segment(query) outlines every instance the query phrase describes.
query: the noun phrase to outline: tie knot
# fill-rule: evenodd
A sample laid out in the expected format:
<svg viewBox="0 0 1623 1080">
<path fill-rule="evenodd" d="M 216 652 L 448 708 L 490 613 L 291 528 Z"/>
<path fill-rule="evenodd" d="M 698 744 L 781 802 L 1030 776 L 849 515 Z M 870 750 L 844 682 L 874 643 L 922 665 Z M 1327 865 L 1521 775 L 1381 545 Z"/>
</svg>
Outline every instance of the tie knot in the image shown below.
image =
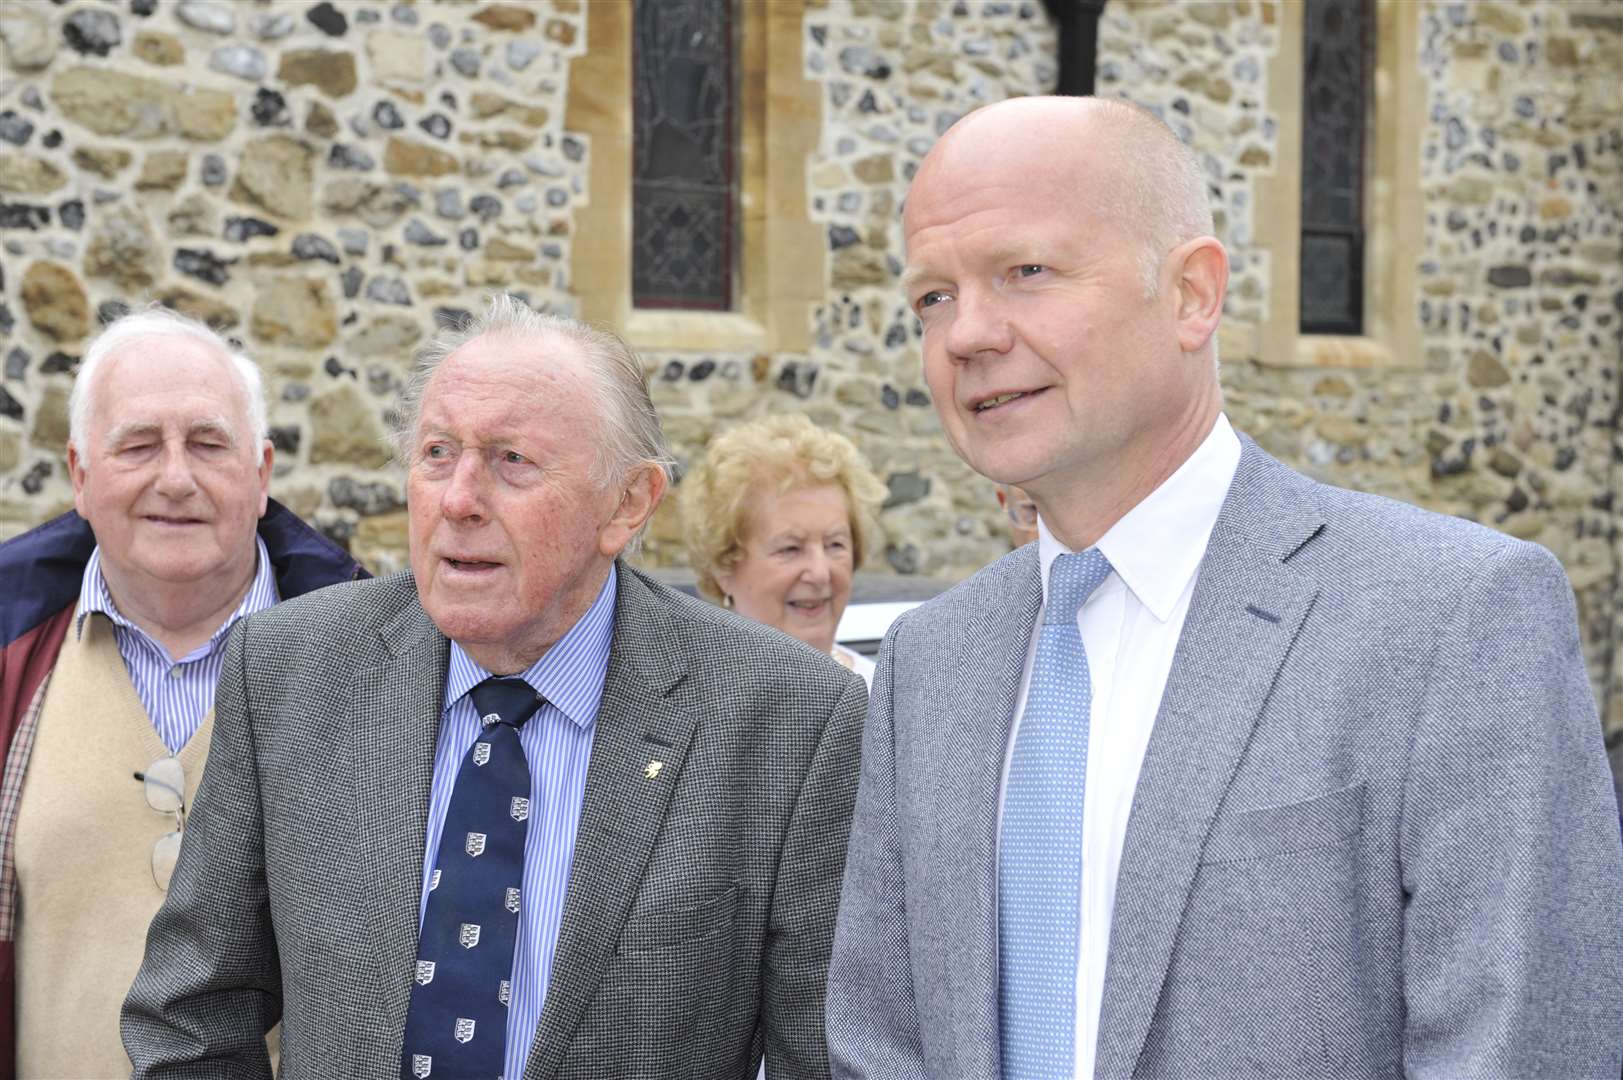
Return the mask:
<svg viewBox="0 0 1623 1080">
<path fill-rule="evenodd" d="M 540 695 L 524 680 L 516 678 L 489 678 L 471 688 L 470 695 L 485 727 L 489 727 L 498 722 L 519 728 L 536 712 L 542 702 Z"/>
<path fill-rule="evenodd" d="M 1096 549 L 1091 548 L 1083 552 L 1059 555 L 1052 563 L 1049 574 L 1049 585 L 1044 619 L 1045 623 L 1074 621 L 1081 606 L 1098 586 L 1111 574 L 1112 568 L 1107 558 Z"/>
</svg>

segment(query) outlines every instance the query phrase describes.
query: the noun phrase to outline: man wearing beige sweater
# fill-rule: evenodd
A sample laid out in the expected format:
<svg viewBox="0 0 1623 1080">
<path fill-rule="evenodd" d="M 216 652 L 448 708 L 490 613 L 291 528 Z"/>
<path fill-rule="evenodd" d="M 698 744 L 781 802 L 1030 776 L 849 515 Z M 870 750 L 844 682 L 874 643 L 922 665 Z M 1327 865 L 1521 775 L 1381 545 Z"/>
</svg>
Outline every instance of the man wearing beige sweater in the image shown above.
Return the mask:
<svg viewBox="0 0 1623 1080">
<path fill-rule="evenodd" d="M 141 960 L 147 926 L 162 900 L 206 757 L 216 683 L 229 631 L 242 616 L 313 588 L 365 574 L 350 557 L 267 497 L 273 454 L 258 368 L 205 326 L 159 309 L 113 322 L 86 352 L 70 400 L 68 461 L 77 509 L 0 546 L 0 740 L 5 762 L 0 794 L 0 1069 L 28 1077 L 127 1077 L 131 1067 L 118 1036 L 118 1008 Z"/>
</svg>

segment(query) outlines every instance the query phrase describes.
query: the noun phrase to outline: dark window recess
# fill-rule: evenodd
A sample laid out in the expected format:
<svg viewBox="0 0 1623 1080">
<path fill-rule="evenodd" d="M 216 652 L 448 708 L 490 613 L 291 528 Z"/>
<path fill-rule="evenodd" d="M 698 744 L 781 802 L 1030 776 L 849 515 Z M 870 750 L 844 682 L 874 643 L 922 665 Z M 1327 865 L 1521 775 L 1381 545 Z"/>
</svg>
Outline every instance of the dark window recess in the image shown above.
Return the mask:
<svg viewBox="0 0 1623 1080">
<path fill-rule="evenodd" d="M 1372 67 L 1373 18 L 1371 0 L 1305 0 L 1301 233 L 1300 330 L 1310 334 L 1359 334 L 1363 332 L 1365 155 Z"/>
<path fill-rule="evenodd" d="M 632 252 L 633 302 L 636 307 L 724 310 L 732 308 L 736 236 L 736 140 L 735 13 L 733 0 L 635 0 L 633 48 L 634 118 Z"/>
</svg>

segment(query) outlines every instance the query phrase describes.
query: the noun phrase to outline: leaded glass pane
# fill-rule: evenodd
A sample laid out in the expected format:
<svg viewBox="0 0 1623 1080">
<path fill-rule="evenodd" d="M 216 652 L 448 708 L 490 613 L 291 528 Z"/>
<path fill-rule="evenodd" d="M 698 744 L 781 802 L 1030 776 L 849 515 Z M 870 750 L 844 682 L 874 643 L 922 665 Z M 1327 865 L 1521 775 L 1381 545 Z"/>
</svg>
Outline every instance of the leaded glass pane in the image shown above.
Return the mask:
<svg viewBox="0 0 1623 1080">
<path fill-rule="evenodd" d="M 634 0 L 633 303 L 639 307 L 721 310 L 731 308 L 735 226 L 735 98 L 733 0 Z"/>
<path fill-rule="evenodd" d="M 1301 330 L 1307 333 L 1361 334 L 1362 330 L 1365 140 L 1370 65 L 1371 15 L 1369 0 L 1305 0 L 1301 241 Z"/>
</svg>

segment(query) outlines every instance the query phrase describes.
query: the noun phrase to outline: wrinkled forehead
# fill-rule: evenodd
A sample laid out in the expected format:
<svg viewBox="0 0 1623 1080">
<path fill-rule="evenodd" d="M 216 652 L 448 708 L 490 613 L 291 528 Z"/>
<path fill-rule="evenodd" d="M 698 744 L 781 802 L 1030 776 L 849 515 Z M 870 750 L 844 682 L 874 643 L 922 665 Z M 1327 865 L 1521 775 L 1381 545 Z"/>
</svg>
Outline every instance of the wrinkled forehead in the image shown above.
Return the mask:
<svg viewBox="0 0 1623 1080">
<path fill-rule="evenodd" d="M 94 428 L 105 432 L 137 423 L 188 428 L 207 421 L 241 435 L 249 425 L 248 390 L 230 358 L 220 349 L 191 337 L 155 334 L 131 339 L 110 352 L 92 374 L 89 417 Z"/>
<path fill-rule="evenodd" d="M 516 402 L 542 394 L 551 404 L 566 404 L 580 391 L 595 385 L 578 345 L 558 334 L 526 335 L 494 331 L 464 343 L 446 356 L 430 377 L 423 393 L 424 411 L 444 403 L 453 396 L 471 392 Z"/>
</svg>

